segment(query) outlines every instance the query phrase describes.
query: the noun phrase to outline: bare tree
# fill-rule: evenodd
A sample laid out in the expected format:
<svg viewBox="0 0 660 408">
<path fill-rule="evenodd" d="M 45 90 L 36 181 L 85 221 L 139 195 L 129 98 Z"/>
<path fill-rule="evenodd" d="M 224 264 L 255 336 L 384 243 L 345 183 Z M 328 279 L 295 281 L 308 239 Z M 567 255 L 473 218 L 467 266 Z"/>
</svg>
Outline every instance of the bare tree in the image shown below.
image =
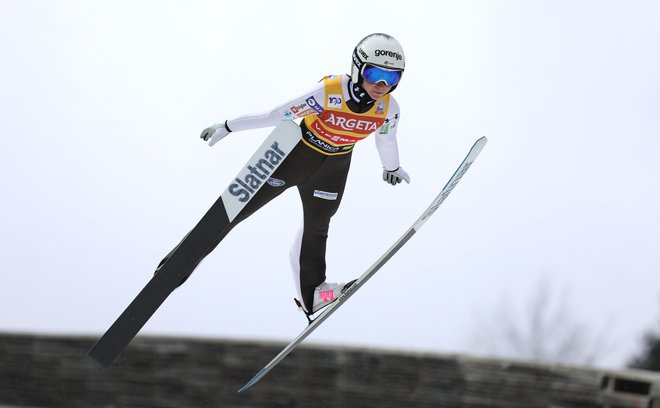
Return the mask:
<svg viewBox="0 0 660 408">
<path fill-rule="evenodd" d="M 646 331 L 642 340 L 642 346 L 640 351 L 629 360 L 628 367 L 656 371 L 660 371 L 660 320 L 659 324 Z"/>
<path fill-rule="evenodd" d="M 540 281 L 537 289 L 524 305 L 522 316 L 508 297 L 487 315 L 477 315 L 477 325 L 474 331 L 474 346 L 481 351 L 496 356 L 527 359 L 544 362 L 593 365 L 606 351 L 607 336 L 602 333 L 596 334 L 583 322 L 579 320 L 570 304 L 570 290 L 557 290 L 545 279 Z"/>
</svg>

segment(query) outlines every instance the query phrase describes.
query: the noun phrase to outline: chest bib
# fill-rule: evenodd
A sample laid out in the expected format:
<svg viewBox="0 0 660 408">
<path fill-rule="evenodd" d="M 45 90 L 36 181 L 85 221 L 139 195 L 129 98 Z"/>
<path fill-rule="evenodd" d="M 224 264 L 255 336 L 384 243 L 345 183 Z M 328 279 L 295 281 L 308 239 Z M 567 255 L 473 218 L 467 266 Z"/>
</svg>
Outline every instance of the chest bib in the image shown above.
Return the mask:
<svg viewBox="0 0 660 408">
<path fill-rule="evenodd" d="M 342 76 L 331 76 L 324 78 L 325 94 L 324 108 L 322 113 L 305 116 L 304 124 L 308 131 L 303 132 L 303 141 L 310 147 L 322 153 L 329 155 L 344 154 L 349 153 L 357 142 L 367 137 L 385 123 L 389 105 L 390 98 L 389 94 L 374 102 L 374 106 L 367 112 L 359 114 L 352 112 L 348 107 L 346 103 L 348 96 L 342 83 Z"/>
</svg>

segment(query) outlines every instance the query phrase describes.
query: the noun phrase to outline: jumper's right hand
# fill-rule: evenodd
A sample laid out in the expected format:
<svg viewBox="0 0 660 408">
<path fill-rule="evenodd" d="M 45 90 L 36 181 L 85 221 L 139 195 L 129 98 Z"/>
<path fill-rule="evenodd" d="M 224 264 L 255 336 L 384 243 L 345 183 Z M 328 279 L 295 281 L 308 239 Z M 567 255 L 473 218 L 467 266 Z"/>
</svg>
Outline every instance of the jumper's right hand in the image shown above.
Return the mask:
<svg viewBox="0 0 660 408">
<path fill-rule="evenodd" d="M 224 123 L 215 124 L 207 128 L 201 133 L 200 138 L 204 140 L 209 142 L 209 146 L 212 146 L 230 133 L 229 129 L 228 129 Z"/>
</svg>

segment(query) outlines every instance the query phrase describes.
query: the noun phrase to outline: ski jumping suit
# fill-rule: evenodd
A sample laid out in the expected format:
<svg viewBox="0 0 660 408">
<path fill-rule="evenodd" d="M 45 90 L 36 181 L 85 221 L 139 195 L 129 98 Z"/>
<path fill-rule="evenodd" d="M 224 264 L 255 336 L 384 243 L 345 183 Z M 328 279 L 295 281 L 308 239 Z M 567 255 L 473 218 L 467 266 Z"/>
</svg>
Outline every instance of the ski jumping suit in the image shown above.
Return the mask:
<svg viewBox="0 0 660 408">
<path fill-rule="evenodd" d="M 371 99 L 361 87 L 353 84 L 347 75 L 326 77 L 309 92 L 266 113 L 239 117 L 226 121 L 226 127 L 233 132 L 257 128 L 276 126 L 281 120 L 293 120 L 301 118 L 302 139 L 248 203 L 225 231 L 215 239 L 213 249 L 231 229 L 288 188 L 294 186 L 298 188 L 303 208 L 303 224 L 291 251 L 291 260 L 297 291 L 307 310 L 311 311 L 315 287 L 326 281 L 325 251 L 330 219 L 336 213 L 342 198 L 355 143 L 376 132 L 376 144 L 384 169 L 397 170 L 399 163 L 396 130 L 399 113 L 399 106 L 390 94 L 378 100 Z"/>
</svg>

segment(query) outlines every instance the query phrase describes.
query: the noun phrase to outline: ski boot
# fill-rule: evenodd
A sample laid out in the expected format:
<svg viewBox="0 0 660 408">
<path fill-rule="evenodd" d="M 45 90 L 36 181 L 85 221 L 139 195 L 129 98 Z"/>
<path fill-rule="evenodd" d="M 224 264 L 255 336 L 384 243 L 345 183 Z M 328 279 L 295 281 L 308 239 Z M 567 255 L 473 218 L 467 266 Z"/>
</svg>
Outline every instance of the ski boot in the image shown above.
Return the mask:
<svg viewBox="0 0 660 408">
<path fill-rule="evenodd" d="M 314 292 L 312 309 L 311 312 L 304 307 L 302 302 L 294 298 L 294 300 L 300 310 L 302 310 L 305 314 L 310 324 L 313 320 L 309 317 L 328 306 L 336 300 L 351 286 L 358 280 L 356 279 L 346 283 L 329 283 L 325 282 L 315 288 Z"/>
</svg>

